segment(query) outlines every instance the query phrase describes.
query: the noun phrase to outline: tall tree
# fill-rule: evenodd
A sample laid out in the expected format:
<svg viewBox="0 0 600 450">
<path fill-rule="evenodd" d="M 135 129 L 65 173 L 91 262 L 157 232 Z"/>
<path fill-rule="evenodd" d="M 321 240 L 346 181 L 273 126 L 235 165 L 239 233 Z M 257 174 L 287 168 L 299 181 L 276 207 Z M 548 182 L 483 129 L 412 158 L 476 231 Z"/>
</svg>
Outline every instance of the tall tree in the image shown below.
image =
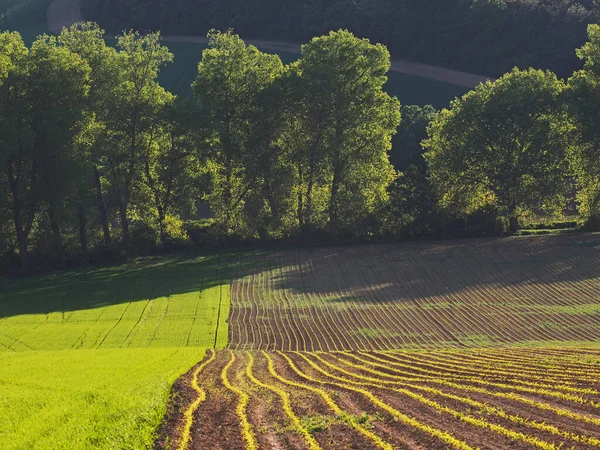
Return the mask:
<svg viewBox="0 0 600 450">
<path fill-rule="evenodd" d="M 136 32 L 127 32 L 118 38 L 119 57 L 118 66 L 121 71 L 120 83 L 116 85 L 109 107 L 110 111 L 105 120 L 106 131 L 105 135 L 106 143 L 111 149 L 107 157 L 106 175 L 112 186 L 119 213 L 124 243 L 128 244 L 130 234 L 128 213 L 135 183 L 141 181 L 140 158 L 152 141 L 154 130 L 158 125 L 159 113 L 172 96 L 160 86 L 157 80 L 161 67 L 172 61 L 173 56 L 164 45 L 160 45 L 160 33 L 153 33 L 143 36 Z"/>
<path fill-rule="evenodd" d="M 209 34 L 209 48 L 203 51 L 202 60 L 198 67 L 198 75 L 193 85 L 194 92 L 204 112 L 209 116 L 217 138 L 214 144 L 211 160 L 214 170 L 215 181 L 211 201 L 211 206 L 226 228 L 233 228 L 239 224 L 240 215 L 248 195 L 257 183 L 256 173 L 248 169 L 250 161 L 257 157 L 256 149 L 250 146 L 258 140 L 252 133 L 265 131 L 255 126 L 257 122 L 262 120 L 261 109 L 256 106 L 257 96 L 279 77 L 283 69 L 279 56 L 263 53 L 253 46 L 246 46 L 239 36 L 229 31 L 224 33 L 211 30 Z"/>
<path fill-rule="evenodd" d="M 78 151 L 81 157 L 82 173 L 89 174 L 95 193 L 95 202 L 102 228 L 105 248 L 110 248 L 112 244 L 109 222 L 112 199 L 110 185 L 105 176 L 108 170 L 108 159 L 114 149 L 107 139 L 109 132 L 106 125 L 114 112 L 113 106 L 116 102 L 116 89 L 123 81 L 124 75 L 121 69 L 119 55 L 115 49 L 106 45 L 103 30 L 96 24 L 88 22 L 76 24 L 64 29 L 58 37 L 59 43 L 86 60 L 91 67 L 90 84 L 90 91 L 87 104 L 88 123 L 78 142 Z M 86 246 L 85 227 L 86 208 L 88 191 L 87 186 L 84 182 L 79 188 L 80 198 L 78 216 L 82 248 Z"/>
<path fill-rule="evenodd" d="M 327 168 L 328 201 L 327 212 L 329 226 L 334 230 L 371 210 L 373 205 L 386 197 L 386 188 L 394 179 L 394 171 L 388 159 L 392 138 L 400 122 L 400 102 L 395 98 L 391 98 L 383 89 L 390 66 L 390 54 L 382 44 L 373 45 L 366 39 L 360 39 L 347 31 L 339 31 L 313 40 L 302 47 L 302 57 L 297 66 L 300 81 L 298 85 L 302 93 L 304 131 L 307 135 L 307 166 L 306 215 L 308 221 L 312 220 L 312 191 L 317 168 L 325 164 Z"/>
<path fill-rule="evenodd" d="M 67 49 L 57 46 L 55 38 L 44 36 L 35 41 L 29 53 L 17 34 L 3 33 L 0 37 L 0 73 L 7 75 L 1 80 L 0 107 L 2 114 L 0 119 L 2 163 L 6 171 L 9 190 L 13 206 L 13 215 L 23 270 L 30 270 L 28 248 L 30 232 L 41 204 L 45 201 L 55 241 L 59 239 L 58 204 L 68 188 L 72 154 L 71 150 L 83 112 L 88 86 L 90 68 L 84 60 Z"/>
<path fill-rule="evenodd" d="M 153 130 L 152 144 L 147 146 L 141 156 L 143 176 L 143 183 L 149 192 L 151 210 L 155 213 L 161 240 L 164 244 L 167 237 L 166 220 L 168 216 L 175 216 L 180 211 L 194 212 L 197 199 L 202 197 L 207 186 L 203 161 L 201 151 L 210 135 L 199 126 L 200 116 L 197 105 L 190 101 L 177 99 L 173 97 L 165 104 L 156 127 Z"/>
<path fill-rule="evenodd" d="M 6 185 L 2 186 L 10 200 L 13 225 L 18 244 L 21 266 L 26 271 L 30 270 L 29 245 L 29 237 L 38 207 L 38 174 L 39 170 L 31 148 L 31 131 L 27 123 L 27 107 L 26 102 L 27 88 L 26 83 L 29 53 L 18 33 L 1 33 L 0 39 L 0 163 L 5 174 Z"/>
<path fill-rule="evenodd" d="M 576 73 L 569 79 L 566 98 L 569 110 L 576 122 L 577 145 L 572 147 L 571 164 L 581 189 L 579 195 L 581 215 L 591 223 L 600 224 L 600 25 L 590 25 L 588 29 L 589 41 L 581 48 L 577 50 L 577 55 L 584 60 L 584 68 Z"/>
<path fill-rule="evenodd" d="M 511 229 L 517 231 L 519 215 L 537 209 L 555 210 L 563 203 L 567 184 L 565 152 L 570 127 L 560 100 L 565 85 L 553 73 L 530 69 L 525 71 L 515 69 L 496 81 L 482 84 L 437 114 L 428 130 L 429 137 L 424 143 L 431 179 L 441 197 L 442 204 L 467 213 L 487 204 L 494 204 L 509 218 Z"/>
</svg>

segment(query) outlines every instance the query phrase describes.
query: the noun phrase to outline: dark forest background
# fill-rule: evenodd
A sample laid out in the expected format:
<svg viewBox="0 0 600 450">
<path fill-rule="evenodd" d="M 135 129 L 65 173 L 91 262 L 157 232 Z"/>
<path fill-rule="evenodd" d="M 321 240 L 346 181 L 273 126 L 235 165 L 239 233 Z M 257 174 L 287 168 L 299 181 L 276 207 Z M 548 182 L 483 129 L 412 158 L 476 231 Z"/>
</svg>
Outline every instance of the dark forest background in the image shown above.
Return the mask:
<svg viewBox="0 0 600 450">
<path fill-rule="evenodd" d="M 245 38 L 306 42 L 310 38 L 338 29 L 347 29 L 358 35 L 386 45 L 394 58 L 401 58 L 498 77 L 515 66 L 549 69 L 562 78 L 569 75 L 581 65 L 573 50 L 585 42 L 587 24 L 600 22 L 600 4 L 594 0 L 322 0 L 84 0 L 84 15 L 114 33 L 126 29 L 161 30 L 163 34 L 207 35 L 207 30 L 232 28 Z"/>
</svg>

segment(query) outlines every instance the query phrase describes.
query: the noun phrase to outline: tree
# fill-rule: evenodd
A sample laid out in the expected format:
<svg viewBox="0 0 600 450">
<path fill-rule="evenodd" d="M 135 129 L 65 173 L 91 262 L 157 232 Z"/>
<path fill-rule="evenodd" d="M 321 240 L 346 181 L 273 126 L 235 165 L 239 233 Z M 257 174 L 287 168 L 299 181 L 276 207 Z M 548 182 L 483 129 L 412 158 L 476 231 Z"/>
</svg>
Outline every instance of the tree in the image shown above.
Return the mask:
<svg viewBox="0 0 600 450">
<path fill-rule="evenodd" d="M 213 191 L 210 197 L 211 208 L 226 228 L 231 229 L 241 225 L 241 216 L 245 201 L 252 189 L 256 188 L 258 180 L 257 175 L 253 170 L 259 151 L 255 146 L 264 144 L 264 139 L 259 139 L 255 133 L 269 133 L 263 126 L 268 127 L 261 116 L 261 108 L 257 107 L 257 96 L 279 77 L 284 68 L 279 56 L 263 53 L 253 46 L 246 46 L 239 36 L 230 31 L 223 33 L 212 30 L 209 34 L 209 48 L 203 51 L 202 60 L 198 67 L 198 75 L 192 87 L 204 113 L 208 115 L 216 137 L 209 160 L 213 169 L 214 181 Z"/>
<path fill-rule="evenodd" d="M 161 241 L 164 243 L 168 236 L 165 222 L 168 216 L 173 216 L 183 210 L 190 212 L 195 210 L 195 200 L 202 197 L 207 183 L 204 176 L 205 171 L 200 151 L 204 143 L 205 136 L 197 130 L 199 118 L 199 113 L 195 104 L 190 101 L 178 100 L 173 97 L 164 106 L 161 112 L 158 124 L 153 131 L 152 144 L 147 146 L 141 156 L 143 175 L 143 183 L 149 191 L 151 210 L 156 212 L 156 217 Z"/>
<path fill-rule="evenodd" d="M 578 195 L 581 215 L 589 222 L 600 223 L 600 25 L 590 25 L 588 29 L 589 41 L 581 48 L 577 50 L 577 55 L 584 60 L 584 68 L 576 73 L 569 79 L 566 94 L 567 105 L 576 125 L 577 145 L 572 147 L 571 158 L 571 165 L 581 190 Z"/>
<path fill-rule="evenodd" d="M 104 119 L 105 132 L 103 138 L 106 151 L 106 176 L 113 190 L 114 198 L 117 203 L 125 246 L 129 241 L 129 208 L 136 182 L 141 181 L 140 159 L 152 142 L 160 111 L 173 97 L 161 87 L 157 80 L 161 67 L 172 61 L 173 56 L 166 47 L 160 44 L 160 33 L 153 33 L 143 36 L 136 32 L 127 32 L 118 38 L 118 67 L 121 72 L 119 80 L 110 98 L 109 109 L 110 113 Z"/>
<path fill-rule="evenodd" d="M 108 169 L 108 158 L 114 149 L 107 139 L 109 132 L 106 125 L 113 113 L 113 106 L 116 102 L 116 89 L 123 81 L 124 74 L 120 67 L 119 55 L 115 49 L 106 45 L 104 38 L 104 31 L 95 23 L 88 22 L 75 24 L 68 28 L 64 28 L 58 38 L 58 42 L 84 59 L 91 66 L 90 83 L 90 91 L 86 105 L 87 113 L 87 125 L 79 137 L 77 150 L 80 156 L 81 170 L 84 179 L 90 177 L 95 195 L 95 201 L 102 228 L 105 248 L 111 248 L 112 242 L 109 221 L 111 204 L 110 187 L 105 175 Z M 86 206 L 89 202 L 89 184 L 84 182 L 79 185 L 79 194 L 78 217 L 81 247 L 84 253 L 87 247 L 86 226 Z"/>
<path fill-rule="evenodd" d="M 560 100 L 565 85 L 553 73 L 530 69 L 525 71 L 515 69 L 496 81 L 482 84 L 437 114 L 428 130 L 428 138 L 424 143 L 431 181 L 437 189 L 443 206 L 450 206 L 463 213 L 469 213 L 485 205 L 494 204 L 509 218 L 512 231 L 517 231 L 519 216 L 535 209 L 555 210 L 563 204 L 566 185 L 565 149 L 570 128 Z"/>
<path fill-rule="evenodd" d="M 383 89 L 390 66 L 390 54 L 382 44 L 373 45 L 366 39 L 360 39 L 347 31 L 339 31 L 313 40 L 302 47 L 302 57 L 296 67 L 299 79 L 297 85 L 301 93 L 301 103 L 300 116 L 302 132 L 306 135 L 304 151 L 300 153 L 301 182 L 306 185 L 304 220 L 308 223 L 312 222 L 313 190 L 317 177 L 326 180 L 328 193 L 326 212 L 329 226 L 333 231 L 349 225 L 373 210 L 374 205 L 386 198 L 388 185 L 393 181 L 395 174 L 388 158 L 392 137 L 400 122 L 400 105 L 398 100 L 389 96 Z"/>
<path fill-rule="evenodd" d="M 30 264 L 28 248 L 28 241 L 38 205 L 38 184 L 37 180 L 38 170 L 31 151 L 31 140 L 29 128 L 26 124 L 27 109 L 25 104 L 28 51 L 18 33 L 1 33 L 0 38 L 0 144 L 1 157 L 0 163 L 5 174 L 6 193 L 10 200 L 12 213 L 12 219 L 19 250 L 21 266 L 27 272 L 30 268 Z"/>
<path fill-rule="evenodd" d="M 58 203 L 68 192 L 72 155 L 71 150 L 83 112 L 83 107 L 89 86 L 89 67 L 85 61 L 65 48 L 57 47 L 55 38 L 44 36 L 35 41 L 29 53 L 18 34 L 4 33 L 0 35 L 0 82 L 1 138 L 0 148 L 2 152 L 0 159 L 5 170 L 12 202 L 13 216 L 20 255 L 22 269 L 28 271 L 30 267 L 28 248 L 30 232 L 41 204 L 45 202 L 54 238 L 60 246 L 60 232 L 58 220 Z"/>
</svg>

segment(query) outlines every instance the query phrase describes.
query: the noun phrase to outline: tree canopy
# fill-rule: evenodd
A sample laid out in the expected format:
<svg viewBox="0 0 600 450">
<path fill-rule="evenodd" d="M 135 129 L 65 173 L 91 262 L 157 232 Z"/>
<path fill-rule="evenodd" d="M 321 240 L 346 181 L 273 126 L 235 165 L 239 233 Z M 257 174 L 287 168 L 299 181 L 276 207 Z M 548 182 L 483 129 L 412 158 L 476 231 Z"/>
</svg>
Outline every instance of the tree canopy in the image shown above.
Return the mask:
<svg viewBox="0 0 600 450">
<path fill-rule="evenodd" d="M 584 68 L 576 73 L 569 79 L 566 98 L 569 109 L 577 127 L 577 145 L 573 146 L 571 162 L 574 173 L 581 188 L 579 195 L 582 214 L 589 220 L 600 223 L 600 25 L 590 25 L 588 29 L 589 41 L 577 51 L 577 55 L 584 60 Z"/>
<path fill-rule="evenodd" d="M 84 0 L 82 7 L 86 19 L 96 21 L 116 33 L 124 29 L 161 30 L 168 34 L 203 35 L 213 28 L 225 30 L 231 27 L 246 38 L 304 42 L 314 36 L 327 34 L 330 30 L 347 29 L 356 34 L 384 44 L 388 47 L 396 59 L 406 59 L 497 77 L 516 66 L 550 69 L 562 77 L 569 76 L 580 64 L 572 50 L 586 41 L 586 25 L 600 22 L 600 5 L 594 0 L 328 0 L 247 0 L 243 1 L 205 0 L 181 0 L 168 2 L 161 0 Z"/>
<path fill-rule="evenodd" d="M 515 231 L 523 219 L 534 214 L 560 215 L 569 193 L 576 188 L 580 213 L 589 225 L 598 214 L 600 199 L 599 132 L 600 26 L 589 27 L 589 42 L 577 52 L 585 64 L 566 84 L 549 71 L 515 69 L 495 81 L 482 84 L 438 113 L 431 107 L 403 106 L 384 91 L 391 60 L 387 48 L 341 29 L 304 43 L 300 60 L 289 64 L 248 44 L 232 31 L 211 31 L 193 86 L 194 98 L 178 98 L 158 84 L 159 71 L 174 58 L 155 33 L 124 32 L 113 49 L 106 44 L 103 30 L 94 23 L 80 23 L 64 29 L 58 37 L 42 35 L 28 49 L 17 33 L 0 33 L 0 271 L 9 268 L 55 267 L 191 246 L 220 247 L 261 240 L 328 241 L 335 239 L 371 239 Z"/>
<path fill-rule="evenodd" d="M 565 86 L 554 74 L 533 69 L 522 71 L 516 69 L 496 81 L 483 84 L 454 102 L 435 117 L 428 130 L 429 137 L 424 143 L 432 181 L 438 190 L 444 204 L 469 212 L 490 204 L 497 206 L 511 221 L 511 228 L 516 229 L 518 216 L 536 209 L 556 209 L 563 203 L 567 185 L 565 161 L 569 124 L 560 101 Z"/>
</svg>

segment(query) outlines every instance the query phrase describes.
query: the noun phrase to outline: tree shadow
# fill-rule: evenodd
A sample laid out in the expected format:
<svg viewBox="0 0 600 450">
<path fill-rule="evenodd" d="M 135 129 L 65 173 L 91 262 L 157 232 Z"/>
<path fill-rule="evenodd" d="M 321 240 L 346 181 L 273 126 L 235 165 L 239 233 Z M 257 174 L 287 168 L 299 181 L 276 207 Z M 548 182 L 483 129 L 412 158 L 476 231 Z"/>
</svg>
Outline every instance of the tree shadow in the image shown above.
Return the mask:
<svg viewBox="0 0 600 450">
<path fill-rule="evenodd" d="M 280 252 L 275 256 L 283 270 L 273 277 L 274 287 L 300 294 L 315 294 L 331 302 L 376 303 L 413 301 L 418 299 L 435 301 L 458 302 L 466 290 L 485 301 L 494 298 L 493 291 L 502 293 L 504 300 L 553 300 L 559 302 L 566 298 L 600 302 L 600 234 L 587 233 L 558 236 L 470 239 L 447 241 L 399 243 L 358 246 L 302 249 L 295 252 Z"/>
<path fill-rule="evenodd" d="M 64 313 L 108 306 L 201 291 L 227 283 L 234 278 L 247 276 L 261 270 L 268 258 L 266 254 L 254 253 L 249 257 L 248 253 L 227 253 L 202 256 L 180 255 L 175 257 L 155 258 L 109 267 L 70 271 L 31 278 L 11 279 L 0 279 L 0 319 L 18 315 L 37 314 Z"/>
</svg>

